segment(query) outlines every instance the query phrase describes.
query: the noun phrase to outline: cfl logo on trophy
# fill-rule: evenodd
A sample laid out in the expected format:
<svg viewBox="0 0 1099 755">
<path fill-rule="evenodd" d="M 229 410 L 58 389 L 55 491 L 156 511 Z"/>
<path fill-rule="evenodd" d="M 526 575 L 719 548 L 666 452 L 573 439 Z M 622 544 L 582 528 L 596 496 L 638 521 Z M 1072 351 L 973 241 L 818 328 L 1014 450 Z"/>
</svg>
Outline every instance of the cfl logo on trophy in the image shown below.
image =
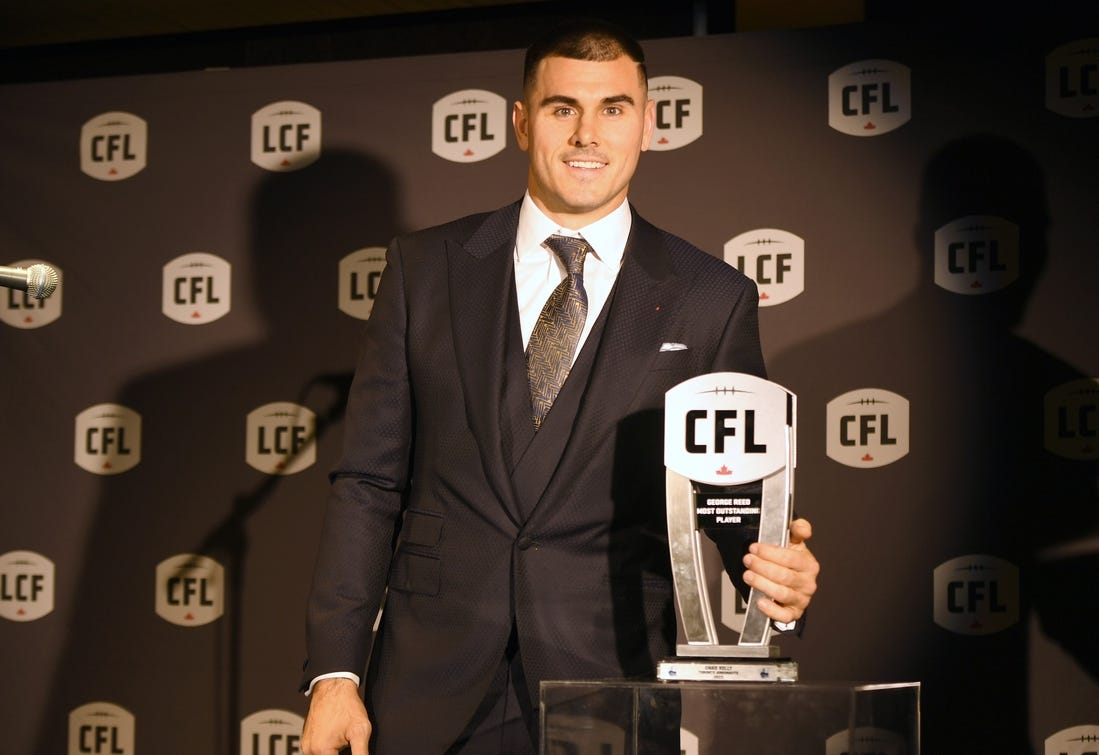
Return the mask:
<svg viewBox="0 0 1099 755">
<path fill-rule="evenodd" d="M 280 101 L 268 105 L 256 111 L 251 118 L 251 162 L 268 171 L 283 172 L 299 170 L 313 163 L 320 157 L 322 136 L 320 111 L 311 105 L 296 101 Z"/>
<path fill-rule="evenodd" d="M 0 307 L 0 321 L 12 327 L 22 329 L 33 329 L 43 327 L 59 319 L 62 312 L 63 288 L 63 276 L 61 270 L 51 263 L 36 259 L 25 259 L 11 263 L 11 267 L 27 268 L 36 264 L 47 264 L 57 272 L 58 278 L 57 286 L 49 296 L 39 299 L 26 292 L 13 288 L 5 288 L 2 296 L 4 305 Z"/>
<path fill-rule="evenodd" d="M 75 442 L 74 461 L 80 467 L 91 473 L 102 475 L 110 475 L 123 473 L 138 465 L 141 460 L 141 415 L 131 409 L 118 404 L 104 403 L 89 407 L 75 417 Z"/>
<path fill-rule="evenodd" d="M 258 407 L 247 415 L 247 437 L 246 460 L 249 465 L 262 472 L 274 475 L 288 475 L 297 473 L 311 466 L 315 461 L 316 452 L 315 441 L 316 422 L 314 413 L 306 407 L 288 402 L 274 402 Z"/>
<path fill-rule="evenodd" d="M 775 306 L 791 300 L 804 291 L 804 268 L 805 262 L 804 239 L 785 230 L 765 228 L 745 232 L 726 242 L 723 249 L 724 260 L 756 282 L 759 292 L 759 307 Z"/>
<path fill-rule="evenodd" d="M 786 465 L 786 419 L 789 415 L 788 393 L 774 383 L 748 375 L 729 373 L 712 373 L 685 381 L 666 392 L 665 466 L 691 480 L 716 485 L 731 485 L 760 480 Z"/>
<path fill-rule="evenodd" d="M 1046 738 L 1044 745 L 1044 755 L 1095 755 L 1099 750 L 1099 725 L 1080 725 L 1063 729 Z"/>
<path fill-rule="evenodd" d="M 1099 37 L 1075 41 L 1061 46 L 1049 53 L 1046 58 L 1046 108 L 1055 113 L 1072 118 L 1091 118 L 1099 115 Z"/>
<path fill-rule="evenodd" d="M 224 568 L 216 561 L 207 557 L 191 554 L 178 554 L 162 561 L 156 567 L 156 587 L 155 608 L 157 615 L 166 621 L 180 626 L 193 627 L 210 623 L 221 617 L 224 611 Z"/>
<path fill-rule="evenodd" d="M 906 742 L 898 733 L 878 727 L 858 726 L 851 729 L 840 730 L 827 738 L 825 745 L 825 755 L 909 755 Z"/>
<path fill-rule="evenodd" d="M 1050 452 L 1066 458 L 1086 461 L 1099 459 L 1099 377 L 1069 381 L 1053 388 L 1044 397 L 1044 447 Z"/>
<path fill-rule="evenodd" d="M 880 136 L 902 126 L 911 119 L 910 73 L 907 66 L 893 61 L 876 59 L 854 62 L 835 71 L 828 76 L 829 106 L 828 121 L 830 127 L 844 134 L 855 136 Z"/>
<path fill-rule="evenodd" d="M 443 159 L 461 163 L 475 162 L 487 159 L 499 153 L 505 148 L 508 125 L 508 104 L 502 96 L 485 90 L 469 89 L 451 93 L 434 102 L 432 110 L 432 152 Z"/>
<path fill-rule="evenodd" d="M 183 254 L 165 264 L 162 270 L 162 314 L 176 322 L 189 325 L 201 325 L 210 323 L 226 315 L 231 310 L 231 266 L 227 261 L 215 255 L 202 252 Z"/>
<path fill-rule="evenodd" d="M 934 281 L 937 286 L 954 293 L 969 295 L 988 294 L 1005 288 L 1018 278 L 1020 269 L 1019 254 L 1019 227 L 1015 224 L 998 216 L 974 215 L 955 219 L 936 230 L 934 237 Z"/>
<path fill-rule="evenodd" d="M 93 117 L 84 124 L 81 131 L 80 148 L 81 171 L 90 177 L 104 181 L 118 181 L 134 176 L 146 167 L 147 156 L 147 125 L 145 120 L 133 114 L 125 112 L 109 112 Z"/>
<path fill-rule="evenodd" d="M 133 714 L 118 705 L 108 702 L 93 702 L 80 706 L 69 713 L 69 730 L 68 751 L 69 755 L 134 755 L 135 721 Z"/>
<path fill-rule="evenodd" d="M 649 80 L 649 98 L 655 102 L 655 127 L 649 146 L 649 150 L 664 151 L 677 149 L 698 140 L 703 134 L 703 90 L 701 85 L 689 79 L 675 76 L 660 76 Z"/>
<path fill-rule="evenodd" d="M 874 468 L 894 463 L 909 453 L 909 401 L 898 394 L 879 388 L 863 388 L 853 390 L 832 399 L 826 407 L 826 455 L 840 464 L 856 468 Z"/>
<path fill-rule="evenodd" d="M 371 314 L 381 276 L 386 264 L 384 247 L 368 247 L 353 252 L 342 259 L 339 264 L 339 309 L 346 314 L 357 319 L 368 320 Z"/>
<path fill-rule="evenodd" d="M 36 552 L 19 550 L 0 555 L 0 617 L 11 621 L 24 622 L 37 620 L 54 611 L 55 566 L 51 560 Z"/>
<path fill-rule="evenodd" d="M 977 554 L 958 557 L 936 567 L 933 573 L 934 595 L 934 622 L 950 632 L 967 635 L 985 635 L 1002 631 L 1017 623 L 1019 618 L 1019 577 L 1017 567 L 1008 561 L 988 555 Z"/>
<path fill-rule="evenodd" d="M 256 712 L 242 719 L 240 731 L 240 747 L 239 751 L 241 755 L 297 755 L 301 752 L 300 741 L 304 720 L 301 716 L 286 710 L 276 709 L 269 709 Z"/>
</svg>

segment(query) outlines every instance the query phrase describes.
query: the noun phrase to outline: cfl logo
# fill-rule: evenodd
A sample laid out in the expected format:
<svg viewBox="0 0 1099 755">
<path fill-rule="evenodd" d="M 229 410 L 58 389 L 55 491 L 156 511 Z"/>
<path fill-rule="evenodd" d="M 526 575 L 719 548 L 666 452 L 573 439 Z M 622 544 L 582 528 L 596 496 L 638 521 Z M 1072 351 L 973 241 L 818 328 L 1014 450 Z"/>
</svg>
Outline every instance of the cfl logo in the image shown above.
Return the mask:
<svg viewBox="0 0 1099 755">
<path fill-rule="evenodd" d="M 703 90 L 701 85 L 689 79 L 675 76 L 660 76 L 649 80 L 649 97 L 654 103 L 655 124 L 649 149 L 656 151 L 665 151 L 677 149 L 693 142 L 700 138 L 703 132 Z"/>
<path fill-rule="evenodd" d="M 79 707 L 69 713 L 69 732 L 68 755 L 134 755 L 134 743 L 135 721 L 133 714 L 118 705 L 108 702 L 92 702 Z"/>
<path fill-rule="evenodd" d="M 366 320 L 370 317 L 385 264 L 385 249 L 381 247 L 369 247 L 350 253 L 339 262 L 339 309 L 346 314 L 357 319 Z"/>
<path fill-rule="evenodd" d="M 1006 288 L 1018 278 L 1020 269 L 1019 248 L 1019 229 L 1016 224 L 995 216 L 976 215 L 962 217 L 947 223 L 936 231 L 934 237 L 934 281 L 937 286 L 953 293 L 968 295 L 978 295 L 990 293 Z"/>
<path fill-rule="evenodd" d="M 141 415 L 131 409 L 117 404 L 105 403 L 91 406 L 76 416 L 75 423 L 75 439 L 74 460 L 77 465 L 89 472 L 100 475 L 111 475 L 123 473 L 137 466 L 141 460 Z"/>
<path fill-rule="evenodd" d="M 828 457 L 841 464 L 857 468 L 875 468 L 893 463 L 906 456 L 909 450 L 909 401 L 901 395 L 879 388 L 864 388 L 851 391 L 834 398 L 827 404 L 826 415 L 827 434 L 826 451 Z"/>
<path fill-rule="evenodd" d="M 0 556 L 0 617 L 11 621 L 26 622 L 39 619 L 54 611 L 55 566 L 51 560 L 38 553 L 30 551 L 11 551 Z"/>
<path fill-rule="evenodd" d="M 890 60 L 863 60 L 838 69 L 828 76 L 829 104 L 829 126 L 839 132 L 853 136 L 879 136 L 899 128 L 911 119 L 910 85 L 910 72 L 907 66 Z"/>
<path fill-rule="evenodd" d="M 321 155 L 321 112 L 312 106 L 298 101 L 280 101 L 268 105 L 256 111 L 252 116 L 251 129 L 251 161 L 263 169 L 276 172 L 296 171 L 314 163 Z"/>
<path fill-rule="evenodd" d="M 226 315 L 231 309 L 231 266 L 226 260 L 209 253 L 196 252 L 182 255 L 165 264 L 162 271 L 162 313 L 170 319 L 181 324 L 194 325 L 208 324 Z"/>
<path fill-rule="evenodd" d="M 63 276 L 61 271 L 56 265 L 36 259 L 26 259 L 10 263 L 14 267 L 28 268 L 35 264 L 48 264 L 58 272 L 58 286 L 49 297 L 42 299 L 35 298 L 26 292 L 11 288 L 5 288 L 0 294 L 0 301 L 4 301 L 0 308 L 0 320 L 13 328 L 32 329 L 43 327 L 59 319 L 62 312 L 63 288 Z"/>
<path fill-rule="evenodd" d="M 259 407 L 247 415 L 247 438 L 246 461 L 252 467 L 267 474 L 278 475 L 288 475 L 297 473 L 313 465 L 316 457 L 315 439 L 316 425 L 315 414 L 306 407 L 288 402 L 274 402 Z"/>
<path fill-rule="evenodd" d="M 289 711 L 278 709 L 259 710 L 241 720 L 240 755 L 300 755 L 300 742 L 304 721 L 302 717 Z"/>
<path fill-rule="evenodd" d="M 1071 118 L 1093 118 L 1099 116 L 1099 37 L 1075 41 L 1061 46 L 1048 54 L 1046 60 L 1046 108 L 1055 113 Z"/>
<path fill-rule="evenodd" d="M 508 125 L 508 104 L 502 96 L 485 90 L 469 89 L 451 93 L 435 101 L 432 110 L 432 152 L 438 156 L 449 161 L 464 163 L 475 162 L 487 159 L 499 153 L 505 148 Z"/>
<path fill-rule="evenodd" d="M 193 627 L 211 623 L 224 614 L 224 569 L 218 562 L 207 557 L 191 554 L 181 554 L 165 559 L 156 566 L 156 613 L 164 620 L 180 626 Z"/>
<path fill-rule="evenodd" d="M 951 632 L 968 635 L 984 635 L 1002 631 L 1017 623 L 1019 616 L 1019 577 L 1017 567 L 1008 561 L 987 555 L 977 554 L 958 557 L 945 562 L 934 569 L 934 620 L 937 625 Z"/>
<path fill-rule="evenodd" d="M 93 178 L 104 181 L 117 181 L 129 178 L 142 171 L 146 167 L 147 137 L 147 125 L 145 120 L 133 114 L 125 112 L 108 112 L 94 117 L 86 122 L 81 129 L 80 152 L 82 172 Z"/>
<path fill-rule="evenodd" d="M 754 281 L 759 291 L 759 307 L 775 306 L 789 301 L 802 293 L 805 287 L 805 240 L 794 234 L 784 230 L 765 228 L 745 232 L 726 242 L 723 249 L 724 260 Z"/>
</svg>

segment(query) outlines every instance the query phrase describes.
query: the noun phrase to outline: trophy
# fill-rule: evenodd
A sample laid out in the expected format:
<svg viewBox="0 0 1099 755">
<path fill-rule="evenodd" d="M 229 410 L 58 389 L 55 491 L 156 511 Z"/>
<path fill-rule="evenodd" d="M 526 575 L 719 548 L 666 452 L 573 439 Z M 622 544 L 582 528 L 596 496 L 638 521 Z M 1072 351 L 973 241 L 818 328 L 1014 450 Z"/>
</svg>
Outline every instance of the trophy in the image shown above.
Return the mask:
<svg viewBox="0 0 1099 755">
<path fill-rule="evenodd" d="M 788 658 L 779 658 L 779 648 L 770 644 L 771 620 L 755 606 L 762 593 L 750 588 L 743 625 L 736 645 L 719 641 L 708 591 L 702 549 L 704 535 L 716 545 L 727 570 L 743 556 L 745 546 L 752 541 L 787 545 L 792 514 L 793 475 L 796 464 L 796 396 L 777 384 L 749 374 L 722 372 L 702 375 L 680 383 L 665 393 L 665 453 L 668 531 L 672 573 L 683 643 L 677 643 L 676 656 L 658 663 L 657 676 L 662 680 L 797 681 L 797 664 Z"/>
</svg>

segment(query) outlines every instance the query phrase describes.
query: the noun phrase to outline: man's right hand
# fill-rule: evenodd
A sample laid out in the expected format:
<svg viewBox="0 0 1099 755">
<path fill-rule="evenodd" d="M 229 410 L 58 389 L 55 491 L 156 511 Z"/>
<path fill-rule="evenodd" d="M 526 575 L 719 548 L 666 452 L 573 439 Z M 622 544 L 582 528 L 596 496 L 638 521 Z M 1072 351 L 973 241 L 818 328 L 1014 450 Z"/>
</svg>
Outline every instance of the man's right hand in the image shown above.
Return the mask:
<svg viewBox="0 0 1099 755">
<path fill-rule="evenodd" d="M 355 683 L 347 678 L 327 678 L 317 682 L 312 690 L 309 710 L 305 721 L 302 738 L 302 755 L 337 755 L 345 747 L 350 745 L 352 755 L 368 755 L 368 744 L 372 726 Z"/>
</svg>

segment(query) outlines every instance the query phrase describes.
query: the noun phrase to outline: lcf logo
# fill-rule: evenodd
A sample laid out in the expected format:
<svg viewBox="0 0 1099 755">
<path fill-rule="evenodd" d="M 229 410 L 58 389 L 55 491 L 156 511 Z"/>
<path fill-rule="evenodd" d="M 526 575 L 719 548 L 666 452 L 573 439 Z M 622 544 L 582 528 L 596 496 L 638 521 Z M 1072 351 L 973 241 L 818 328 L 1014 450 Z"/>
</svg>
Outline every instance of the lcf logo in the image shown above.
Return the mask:
<svg viewBox="0 0 1099 755">
<path fill-rule="evenodd" d="M 135 721 L 133 714 L 118 705 L 108 702 L 92 702 L 72 710 L 69 715 L 69 735 L 68 755 L 134 755 Z"/>
<path fill-rule="evenodd" d="M 316 427 L 315 414 L 309 408 L 289 402 L 273 402 L 255 409 L 247 415 L 247 437 L 246 460 L 249 465 L 262 472 L 273 475 L 293 475 L 313 465 L 316 456 L 315 435 Z"/>
<path fill-rule="evenodd" d="M 703 132 L 703 90 L 701 85 L 689 79 L 675 76 L 660 76 L 649 80 L 649 98 L 654 101 L 655 113 L 655 125 L 649 149 L 657 152 L 677 149 L 693 142 L 701 137 Z"/>
<path fill-rule="evenodd" d="M 906 66 L 890 60 L 865 60 L 850 64 L 833 72 L 828 78 L 829 100 L 829 126 L 842 133 L 854 136 L 879 136 L 899 128 L 911 119 L 910 72 Z"/>
<path fill-rule="evenodd" d="M 1067 117 L 1080 118 L 1091 118 L 1099 116 L 1099 37 L 1069 43 L 1057 48 L 1048 54 L 1046 61 L 1046 107 L 1051 111 Z"/>
<path fill-rule="evenodd" d="M 1058 385 L 1047 392 L 1044 398 L 1044 447 L 1050 452 L 1069 459 L 1088 461 L 1099 459 L 1099 378 L 1082 378 Z"/>
<path fill-rule="evenodd" d="M 369 320 L 385 263 L 385 249 L 381 247 L 368 247 L 353 252 L 342 259 L 339 264 L 339 290 L 338 305 L 340 310 L 351 317 L 363 320 Z"/>
<path fill-rule="evenodd" d="M 1044 755 L 1095 755 L 1099 750 L 1099 725 L 1079 725 L 1063 729 L 1046 738 L 1044 745 Z"/>
<path fill-rule="evenodd" d="M 302 717 L 289 711 L 278 709 L 257 711 L 241 720 L 240 755 L 300 755 L 300 740 L 304 722 Z"/>
<path fill-rule="evenodd" d="M 52 561 L 39 553 L 28 551 L 11 551 L 0 556 L 0 617 L 11 621 L 24 622 L 40 619 L 53 611 L 54 603 L 55 567 Z"/>
<path fill-rule="evenodd" d="M 803 239 L 788 231 L 767 228 L 754 230 L 743 233 L 726 242 L 723 249 L 724 260 L 754 281 L 759 291 L 759 307 L 775 306 L 791 300 L 804 291 L 805 248 Z"/>
<path fill-rule="evenodd" d="M 89 407 L 76 416 L 74 460 L 77 465 L 93 474 L 110 475 L 123 473 L 138 465 L 141 460 L 141 415 L 129 408 L 118 404 L 105 403 Z"/>
<path fill-rule="evenodd" d="M 827 434 L 826 451 L 828 457 L 841 464 L 856 468 L 873 468 L 888 465 L 904 457 L 909 452 L 909 401 L 896 393 L 878 388 L 863 388 L 850 391 L 834 398 L 827 404 L 826 415 Z"/>
<path fill-rule="evenodd" d="M 446 95 L 435 102 L 432 109 L 432 152 L 445 160 L 463 163 L 475 162 L 487 159 L 501 152 L 506 147 L 506 137 L 509 126 L 507 101 L 501 96 L 485 90 L 467 89 Z"/>
<path fill-rule="evenodd" d="M 116 181 L 130 178 L 143 170 L 146 166 L 147 136 L 147 125 L 145 120 L 133 114 L 125 112 L 109 112 L 93 117 L 84 124 L 81 131 L 80 152 L 82 172 L 93 178 L 104 181 Z"/>
<path fill-rule="evenodd" d="M 321 155 L 321 112 L 312 106 L 298 101 L 280 101 L 268 105 L 256 111 L 252 117 L 251 159 L 254 164 L 268 171 L 283 172 L 299 170 L 315 162 Z"/>
<path fill-rule="evenodd" d="M 5 288 L 0 295 L 0 321 L 12 327 L 22 329 L 33 329 L 43 327 L 61 318 L 63 294 L 63 276 L 61 270 L 51 263 L 35 259 L 26 259 L 10 263 L 14 267 L 28 268 L 35 264 L 48 264 L 58 273 L 58 286 L 48 298 L 38 299 L 25 292 L 12 288 Z"/>
<path fill-rule="evenodd" d="M 209 253 L 197 252 L 182 255 L 164 265 L 162 276 L 162 312 L 166 317 L 180 323 L 190 325 L 200 325 L 212 322 L 227 314 L 231 308 L 231 266 L 226 260 Z"/>
</svg>

